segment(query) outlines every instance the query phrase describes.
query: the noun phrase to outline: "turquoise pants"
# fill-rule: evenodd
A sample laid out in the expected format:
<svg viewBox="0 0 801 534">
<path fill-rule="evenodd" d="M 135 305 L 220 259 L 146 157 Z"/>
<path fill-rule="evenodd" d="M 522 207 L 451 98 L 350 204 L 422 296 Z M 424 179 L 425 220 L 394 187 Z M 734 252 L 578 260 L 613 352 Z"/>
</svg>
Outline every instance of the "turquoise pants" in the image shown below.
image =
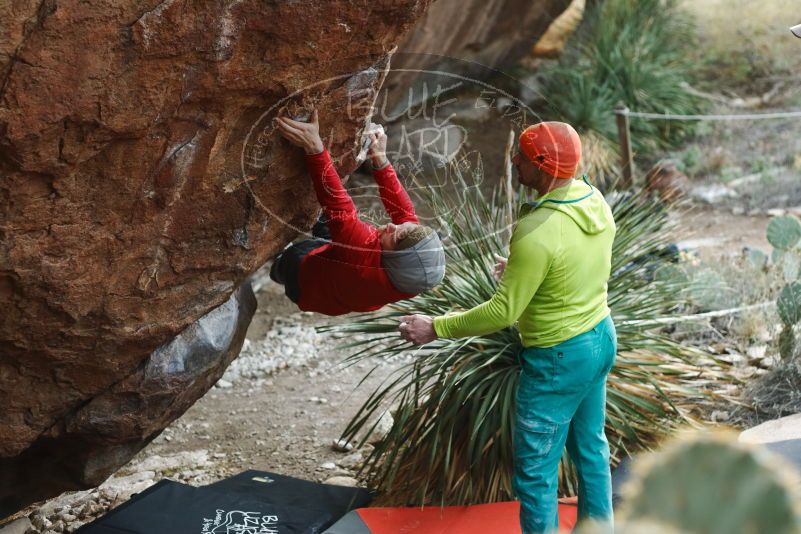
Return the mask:
<svg viewBox="0 0 801 534">
<path fill-rule="evenodd" d="M 524 534 L 551 532 L 558 528 L 557 501 L 558 467 L 565 445 L 578 473 L 578 520 L 589 518 L 611 524 L 613 518 L 611 480 L 608 443 L 604 432 L 607 376 L 613 365 L 617 347 L 615 327 L 610 316 L 590 330 L 553 347 L 524 349 L 520 355 L 522 370 L 517 395 L 517 409 L 514 440 L 515 456 L 514 489 L 521 503 L 521 526 Z"/>
</svg>

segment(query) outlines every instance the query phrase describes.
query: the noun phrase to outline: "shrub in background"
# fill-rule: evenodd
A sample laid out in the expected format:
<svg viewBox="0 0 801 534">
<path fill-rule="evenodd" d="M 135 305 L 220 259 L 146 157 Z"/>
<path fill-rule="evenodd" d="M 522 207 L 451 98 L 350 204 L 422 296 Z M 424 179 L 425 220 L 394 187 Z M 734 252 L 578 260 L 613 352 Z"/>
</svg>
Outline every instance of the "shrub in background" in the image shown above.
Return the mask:
<svg viewBox="0 0 801 534">
<path fill-rule="evenodd" d="M 693 66 L 689 60 L 695 39 L 694 26 L 674 0 L 606 0 L 594 4 L 588 9 L 584 20 L 558 61 L 541 69 L 538 74 L 539 85 L 543 100 L 544 113 L 573 124 L 582 133 L 595 132 L 615 142 L 617 138 L 614 110 L 620 103 L 635 111 L 678 114 L 694 114 L 701 110 L 699 98 L 687 92 L 684 84 L 692 79 Z M 685 122 L 648 121 L 631 119 L 632 139 L 636 153 L 648 153 L 675 144 L 693 132 L 694 124 Z M 590 175 L 602 177 L 608 169 L 590 168 Z"/>
<path fill-rule="evenodd" d="M 799 42 L 788 32 L 788 27 L 796 22 L 787 22 L 788 13 L 797 13 L 798 5 L 797 0 L 765 0 L 755 4 L 752 0 L 681 0 L 681 6 L 691 13 L 698 27 L 700 45 L 692 51 L 693 62 L 698 65 L 699 75 L 704 78 L 710 90 L 717 92 L 721 90 L 720 82 L 725 79 L 727 88 L 737 93 L 761 94 L 770 89 L 783 77 L 793 77 L 801 66 L 801 56 L 798 52 Z"/>
</svg>

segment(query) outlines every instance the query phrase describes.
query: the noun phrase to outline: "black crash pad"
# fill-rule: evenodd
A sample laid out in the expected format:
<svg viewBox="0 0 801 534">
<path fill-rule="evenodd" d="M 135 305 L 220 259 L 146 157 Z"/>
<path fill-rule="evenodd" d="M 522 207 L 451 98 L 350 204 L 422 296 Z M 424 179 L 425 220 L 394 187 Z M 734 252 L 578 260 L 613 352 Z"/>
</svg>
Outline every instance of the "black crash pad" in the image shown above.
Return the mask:
<svg viewBox="0 0 801 534">
<path fill-rule="evenodd" d="M 206 487 L 195 487 L 168 480 L 160 481 L 104 516 L 78 530 L 79 534 L 320 534 L 351 509 L 368 505 L 371 497 L 364 489 L 331 486 L 260 471 L 249 471 Z"/>
</svg>

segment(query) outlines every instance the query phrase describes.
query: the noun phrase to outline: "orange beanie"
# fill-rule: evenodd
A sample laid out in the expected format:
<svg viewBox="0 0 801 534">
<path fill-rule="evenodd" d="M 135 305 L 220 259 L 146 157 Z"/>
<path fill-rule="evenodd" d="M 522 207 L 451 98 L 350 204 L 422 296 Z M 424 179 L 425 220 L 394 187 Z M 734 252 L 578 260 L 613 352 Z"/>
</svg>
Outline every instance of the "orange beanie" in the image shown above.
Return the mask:
<svg viewBox="0 0 801 534">
<path fill-rule="evenodd" d="M 544 172 L 557 178 L 571 178 L 575 176 L 581 157 L 581 141 L 575 129 L 568 124 L 561 122 L 542 122 L 528 127 L 520 134 L 519 141 L 520 151 L 536 166 Z"/>
</svg>

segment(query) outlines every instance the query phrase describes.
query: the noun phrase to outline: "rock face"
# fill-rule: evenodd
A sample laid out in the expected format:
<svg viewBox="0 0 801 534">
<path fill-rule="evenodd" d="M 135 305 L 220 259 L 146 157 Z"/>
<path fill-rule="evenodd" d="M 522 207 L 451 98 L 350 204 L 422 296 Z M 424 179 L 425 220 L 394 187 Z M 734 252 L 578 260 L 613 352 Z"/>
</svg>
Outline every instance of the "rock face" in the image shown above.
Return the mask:
<svg viewBox="0 0 801 534">
<path fill-rule="evenodd" d="M 480 76 L 486 74 L 489 68 L 508 66 L 529 52 L 549 27 L 571 4 L 571 0 L 439 0 L 432 5 L 423 18 L 406 37 L 393 61 L 393 70 L 386 83 L 386 109 L 390 117 L 401 114 L 410 101 L 414 103 L 423 91 L 421 85 L 427 82 L 429 97 L 440 79 L 436 76 L 418 71 L 437 70 L 466 75 L 478 72 Z M 445 88 L 455 82 L 447 77 L 442 83 Z"/>
<path fill-rule="evenodd" d="M 212 310 L 178 334 L 174 339 L 158 348 L 139 365 L 135 371 L 64 417 L 58 436 L 42 438 L 15 458 L 0 458 L 0 484 L 14 490 L 8 494 L 0 494 L 0 513 L 13 511 L 28 503 L 48 496 L 56 489 L 74 489 L 76 484 L 98 484 L 143 447 L 175 418 L 187 409 L 220 378 L 226 368 L 239 352 L 256 307 L 256 299 L 247 281 L 222 305 Z"/>
<path fill-rule="evenodd" d="M 0 307 L 0 514 L 60 491 L 97 484 L 145 444 L 214 383 L 241 345 L 250 297 L 234 292 L 245 278 L 312 221 L 317 208 L 300 152 L 277 137 L 270 120 L 283 111 L 301 117 L 318 106 L 323 135 L 343 174 L 355 168 L 361 128 L 383 78 L 389 51 L 427 6 L 427 0 L 293 2 L 261 0 L 191 2 L 144 0 L 85 2 L 77 0 L 22 0 L 0 4 Z M 175 362 L 157 351 L 184 329 L 219 306 L 237 308 L 236 328 L 227 345 L 214 352 L 191 352 Z M 194 370 L 175 380 L 176 365 Z"/>
<path fill-rule="evenodd" d="M 539 57 L 557 57 L 563 50 L 569 38 L 575 31 L 581 23 L 586 7 L 586 0 L 571 0 L 570 4 L 564 12 L 550 24 L 546 31 L 532 49 L 532 55 Z"/>
</svg>

